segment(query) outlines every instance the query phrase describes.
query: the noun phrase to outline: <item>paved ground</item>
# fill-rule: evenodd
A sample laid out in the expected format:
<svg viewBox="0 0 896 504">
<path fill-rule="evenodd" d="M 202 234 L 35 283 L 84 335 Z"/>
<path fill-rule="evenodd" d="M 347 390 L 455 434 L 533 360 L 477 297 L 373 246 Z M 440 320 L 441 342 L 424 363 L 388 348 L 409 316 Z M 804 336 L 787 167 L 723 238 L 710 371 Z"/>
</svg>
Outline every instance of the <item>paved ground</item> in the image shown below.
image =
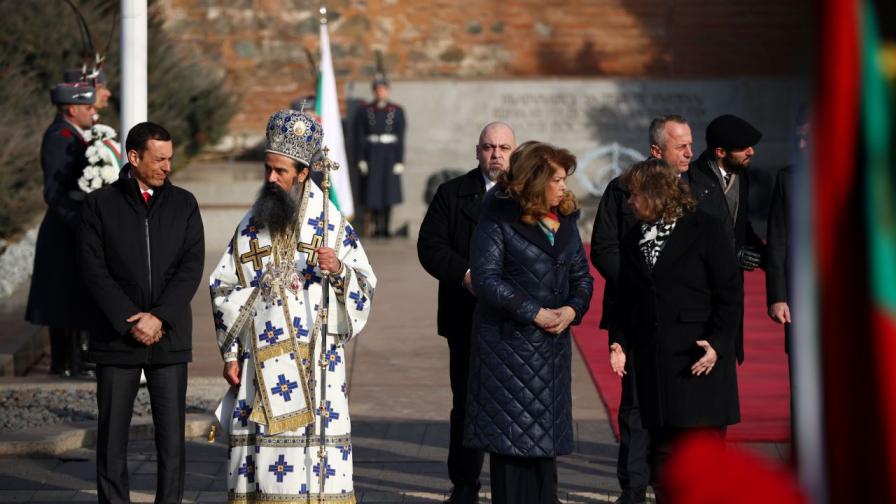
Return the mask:
<svg viewBox="0 0 896 504">
<path fill-rule="evenodd" d="M 355 484 L 360 502 L 439 502 L 450 485 L 445 466 L 450 400 L 446 342 L 435 334 L 436 282 L 418 266 L 414 241 L 368 241 L 364 243 L 380 281 L 369 326 L 349 347 L 350 381 L 350 405 L 353 421 Z M 615 461 L 617 447 L 599 397 L 578 352 L 573 361 L 573 392 L 577 439 L 577 452 L 558 461 L 561 498 L 564 502 L 606 502 L 616 494 Z M 56 457 L 0 458 L 0 502 L 50 502 L 95 501 L 93 454 L 90 448 L 80 448 Z M 237 222 L 257 190 L 259 167 L 232 164 L 201 166 L 181 174 L 174 182 L 191 189 L 200 201 L 206 229 L 207 256 L 206 272 L 216 263 Z M 208 443 L 204 438 L 190 439 L 186 483 L 189 502 L 224 502 L 226 446 Z M 202 286 L 192 304 L 194 316 L 194 362 L 190 365 L 191 386 L 213 395 L 218 394 L 213 378 L 220 377 L 221 361 L 214 341 L 207 290 Z M 128 453 L 133 501 L 152 501 L 155 482 L 155 456 L 151 441 L 133 440 Z M 0 379 L 0 384 L 46 382 L 46 377 Z M 782 457 L 780 445 L 763 445 L 756 448 L 774 458 Z M 487 462 L 482 485 L 488 486 Z M 39 365 L 32 374 L 44 372 Z"/>
</svg>

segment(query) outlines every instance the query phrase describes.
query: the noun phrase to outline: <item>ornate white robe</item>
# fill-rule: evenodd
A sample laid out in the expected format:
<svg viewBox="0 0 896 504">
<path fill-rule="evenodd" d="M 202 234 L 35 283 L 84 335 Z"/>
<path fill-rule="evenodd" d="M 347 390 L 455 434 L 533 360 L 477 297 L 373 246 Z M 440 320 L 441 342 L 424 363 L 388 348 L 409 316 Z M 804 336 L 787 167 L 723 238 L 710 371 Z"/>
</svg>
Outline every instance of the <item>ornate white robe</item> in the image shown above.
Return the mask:
<svg viewBox="0 0 896 504">
<path fill-rule="evenodd" d="M 323 193 L 312 181 L 306 182 L 293 239 L 274 238 L 254 220 L 251 210 L 241 221 L 224 256 L 209 279 L 218 343 L 225 360 L 242 360 L 241 384 L 230 389 L 219 408 L 222 427 L 230 437 L 228 495 L 229 502 L 286 503 L 317 502 L 322 470 L 326 503 L 353 503 L 351 431 L 347 400 L 345 343 L 363 329 L 369 315 L 376 279 L 357 234 L 330 201 L 327 246 L 336 250 L 344 270 L 331 281 L 326 349 L 321 348 L 322 287 L 315 249 L 323 244 Z M 319 460 L 320 430 L 323 421 L 326 436 L 324 464 Z M 326 369 L 326 400 L 321 409 L 321 369 Z"/>
</svg>

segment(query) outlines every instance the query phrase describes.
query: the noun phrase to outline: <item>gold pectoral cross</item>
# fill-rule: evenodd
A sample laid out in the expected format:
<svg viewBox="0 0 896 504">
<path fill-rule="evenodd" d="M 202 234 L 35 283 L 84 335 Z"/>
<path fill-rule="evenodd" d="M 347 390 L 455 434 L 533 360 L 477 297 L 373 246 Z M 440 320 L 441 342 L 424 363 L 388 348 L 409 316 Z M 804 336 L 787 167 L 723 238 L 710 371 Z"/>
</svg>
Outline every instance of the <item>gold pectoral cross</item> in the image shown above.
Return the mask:
<svg viewBox="0 0 896 504">
<path fill-rule="evenodd" d="M 262 258 L 271 255 L 271 246 L 267 245 L 259 248 L 259 243 L 257 238 L 250 239 L 250 251 L 243 253 L 240 257 L 241 263 L 245 264 L 251 262 L 253 263 L 253 268 L 259 271 L 262 267 Z"/>
<path fill-rule="evenodd" d="M 312 238 L 310 244 L 301 242 L 298 245 L 298 250 L 308 254 L 306 262 L 309 265 L 316 265 L 318 255 L 317 250 L 322 244 L 323 240 L 321 236 L 315 234 Z"/>
</svg>

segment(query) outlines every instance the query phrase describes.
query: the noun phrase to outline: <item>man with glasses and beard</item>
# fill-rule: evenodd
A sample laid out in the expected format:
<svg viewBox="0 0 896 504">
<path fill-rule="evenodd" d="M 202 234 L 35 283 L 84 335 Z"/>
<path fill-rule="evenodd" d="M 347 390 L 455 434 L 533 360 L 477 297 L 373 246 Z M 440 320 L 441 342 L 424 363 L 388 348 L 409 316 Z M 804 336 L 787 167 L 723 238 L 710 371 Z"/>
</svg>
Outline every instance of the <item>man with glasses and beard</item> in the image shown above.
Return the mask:
<svg viewBox="0 0 896 504">
<path fill-rule="evenodd" d="M 712 120 L 706 130 L 707 149 L 690 165 L 689 174 L 692 194 L 697 201 L 698 208 L 721 221 L 735 252 L 741 270 L 751 271 L 763 265 L 765 246 L 753 229 L 749 219 L 748 203 L 749 197 L 749 177 L 746 171 L 754 154 L 754 147 L 762 137 L 762 133 L 745 120 L 734 115 L 726 114 Z M 743 314 L 741 309 L 740 326 L 735 343 L 735 351 L 738 362 L 742 363 L 744 359 L 743 336 Z"/>
<path fill-rule="evenodd" d="M 225 362 L 223 376 L 231 386 L 219 409 L 219 420 L 229 435 L 228 501 L 239 502 L 261 500 L 296 501 L 322 497 L 324 502 L 353 502 L 352 462 L 344 345 L 365 326 L 369 315 L 376 279 L 355 230 L 309 177 L 311 161 L 321 152 L 322 126 L 306 114 L 293 110 L 280 110 L 268 122 L 264 184 L 251 210 L 240 222 L 227 249 L 209 280 L 218 343 Z M 323 309 L 322 277 L 329 274 L 329 309 Z M 327 325 L 325 346 L 321 334 L 324 317 Z M 320 446 L 322 428 L 326 436 L 325 447 Z M 329 205 L 327 222 L 324 218 L 323 204 Z"/>
</svg>

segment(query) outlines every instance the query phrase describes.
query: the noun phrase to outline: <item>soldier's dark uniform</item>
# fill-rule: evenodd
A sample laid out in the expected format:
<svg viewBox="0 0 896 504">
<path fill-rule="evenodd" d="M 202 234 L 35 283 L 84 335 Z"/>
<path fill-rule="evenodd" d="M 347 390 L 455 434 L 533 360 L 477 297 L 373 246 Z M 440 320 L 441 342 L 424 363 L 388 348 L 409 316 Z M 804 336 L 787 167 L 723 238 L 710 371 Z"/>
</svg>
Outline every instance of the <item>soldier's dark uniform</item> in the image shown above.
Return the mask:
<svg viewBox="0 0 896 504">
<path fill-rule="evenodd" d="M 381 103 L 373 102 L 363 107 L 356 115 L 355 131 L 357 136 L 356 144 L 360 150 L 358 159 L 367 162 L 367 174 L 363 178 L 362 203 L 373 215 L 376 235 L 388 236 L 391 207 L 403 201 L 400 175 L 395 173 L 395 164 L 403 164 L 404 151 L 405 117 L 402 107 L 392 102 Z"/>
<path fill-rule="evenodd" d="M 91 304 L 77 265 L 77 245 L 81 208 L 85 193 L 79 189 L 77 182 L 87 164 L 85 153 L 88 144 L 79 129 L 58 114 L 43 135 L 41 147 L 41 163 L 44 179 L 44 199 L 48 207 L 38 233 L 33 272 L 25 318 L 32 324 L 49 326 L 51 345 L 51 372 L 77 374 L 81 371 L 80 344 L 82 333 L 89 325 Z M 96 97 L 94 88 L 86 85 L 60 85 L 53 89 L 52 98 L 57 105 L 74 104 L 92 104 Z"/>
</svg>

